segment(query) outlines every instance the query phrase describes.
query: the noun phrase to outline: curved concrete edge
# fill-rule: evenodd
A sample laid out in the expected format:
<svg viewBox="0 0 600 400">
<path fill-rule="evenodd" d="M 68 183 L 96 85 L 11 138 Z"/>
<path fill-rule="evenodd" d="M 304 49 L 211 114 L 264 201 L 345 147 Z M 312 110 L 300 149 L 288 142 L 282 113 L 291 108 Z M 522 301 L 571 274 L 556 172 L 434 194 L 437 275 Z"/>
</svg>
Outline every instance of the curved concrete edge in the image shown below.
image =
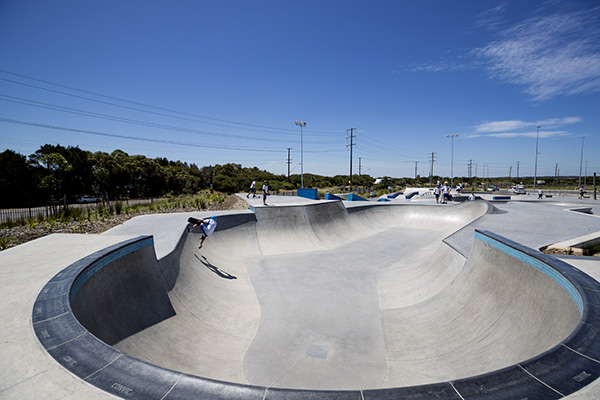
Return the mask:
<svg viewBox="0 0 600 400">
<path fill-rule="evenodd" d="M 502 251 L 508 251 L 527 258 L 531 266 L 544 268 L 546 273 L 554 279 L 563 280 L 562 285 L 573 292 L 574 299 L 580 298 L 582 320 L 574 332 L 556 347 L 534 358 L 499 371 L 455 381 L 421 386 L 357 391 L 325 391 L 277 389 L 222 382 L 181 373 L 149 364 L 121 352 L 101 341 L 85 329 L 74 316 L 70 303 L 71 294 L 77 283 L 108 260 L 113 260 L 121 254 L 131 254 L 153 244 L 152 236 L 141 236 L 126 240 L 96 252 L 75 262 L 54 276 L 41 291 L 33 307 L 32 320 L 36 336 L 48 353 L 62 366 L 81 379 L 113 395 L 130 399 L 186 399 L 199 397 L 209 399 L 375 399 L 401 398 L 422 399 L 508 398 L 549 399 L 560 398 L 575 392 L 600 377 L 600 284 L 581 271 L 551 256 L 546 255 L 487 231 L 476 231 L 476 238 L 494 246 Z"/>
</svg>

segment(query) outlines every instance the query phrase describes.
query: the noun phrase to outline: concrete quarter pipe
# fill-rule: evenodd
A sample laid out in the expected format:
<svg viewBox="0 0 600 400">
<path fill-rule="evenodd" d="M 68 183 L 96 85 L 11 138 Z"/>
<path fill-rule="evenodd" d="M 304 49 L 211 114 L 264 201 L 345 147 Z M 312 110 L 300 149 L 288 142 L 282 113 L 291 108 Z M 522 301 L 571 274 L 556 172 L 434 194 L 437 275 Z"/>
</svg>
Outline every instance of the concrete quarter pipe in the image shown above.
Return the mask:
<svg viewBox="0 0 600 400">
<path fill-rule="evenodd" d="M 115 245 L 76 262 L 52 279 L 39 296 L 33 311 L 34 328 L 40 342 L 60 364 L 88 382 L 123 398 L 238 398 L 242 399 L 287 398 L 403 398 L 418 399 L 515 398 L 544 399 L 560 398 L 575 391 L 600 376 L 599 345 L 595 331 L 600 324 L 595 313 L 600 288 L 595 281 L 571 266 L 486 231 L 474 231 L 472 249 L 466 257 L 445 243 L 445 238 L 492 210 L 486 202 L 466 203 L 455 207 L 373 204 L 346 208 L 340 200 L 301 206 L 255 208 L 255 213 L 220 216 L 216 233 L 198 250 L 198 234 L 183 232 L 174 252 L 156 261 L 152 237 L 144 236 Z"/>
</svg>

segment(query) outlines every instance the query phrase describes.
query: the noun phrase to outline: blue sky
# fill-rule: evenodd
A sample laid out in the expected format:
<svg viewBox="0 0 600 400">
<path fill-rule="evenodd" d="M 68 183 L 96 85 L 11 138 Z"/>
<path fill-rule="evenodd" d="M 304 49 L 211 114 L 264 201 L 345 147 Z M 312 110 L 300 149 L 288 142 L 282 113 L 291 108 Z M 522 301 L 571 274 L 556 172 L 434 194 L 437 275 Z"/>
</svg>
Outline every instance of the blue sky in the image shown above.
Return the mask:
<svg viewBox="0 0 600 400">
<path fill-rule="evenodd" d="M 453 157 L 455 176 L 467 176 L 470 162 L 472 175 L 509 176 L 534 176 L 536 135 L 539 127 L 538 176 L 578 175 L 583 142 L 583 170 L 600 173 L 600 3 L 596 1 L 329 1 L 79 1 L 3 0 L 0 4 L 0 152 L 8 148 L 28 156 L 45 143 L 109 152 L 116 150 L 204 165 L 233 162 L 285 175 L 290 147 L 292 173 L 300 173 L 301 135 L 295 120 L 307 122 L 302 134 L 304 172 L 326 175 L 349 174 L 348 130 L 354 127 L 353 172 L 377 176 L 412 177 L 416 173 L 428 177 L 434 152 L 434 173 L 449 176 Z"/>
</svg>

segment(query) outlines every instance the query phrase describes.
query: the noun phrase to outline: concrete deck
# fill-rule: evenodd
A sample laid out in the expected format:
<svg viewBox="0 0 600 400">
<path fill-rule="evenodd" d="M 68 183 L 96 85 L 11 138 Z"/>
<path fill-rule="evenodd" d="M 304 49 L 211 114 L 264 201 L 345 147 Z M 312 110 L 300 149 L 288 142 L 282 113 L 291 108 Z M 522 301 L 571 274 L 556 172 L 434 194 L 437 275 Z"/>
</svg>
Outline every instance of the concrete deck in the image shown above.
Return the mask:
<svg viewBox="0 0 600 400">
<path fill-rule="evenodd" d="M 394 199 L 387 203 L 322 201 L 272 196 L 263 207 L 261 198 L 247 199 L 254 211 L 219 212 L 217 232 L 198 250 L 198 234 L 185 232 L 188 214 L 172 214 L 138 217 L 101 235 L 52 235 L 0 253 L 0 310 L 5 326 L 1 332 L 0 398 L 76 398 L 104 399 L 116 397 L 71 374 L 50 355 L 35 334 L 33 317 L 35 302 L 47 283 L 62 269 L 95 252 L 140 235 L 153 235 L 155 258 L 145 253 L 139 276 L 144 279 L 146 265 L 156 263 L 157 285 L 167 285 L 168 301 L 176 313 L 112 343 L 117 350 L 155 365 L 194 376 L 265 388 L 276 394 L 276 389 L 340 390 L 378 398 L 372 390 L 459 381 L 524 362 L 557 346 L 573 332 L 581 316 L 573 300 L 542 274 L 527 269 L 474 238 L 475 228 L 491 231 L 533 249 L 599 231 L 600 206 L 593 200 L 561 199 L 497 203 L 493 209 L 483 202 L 439 206 L 430 198 Z M 577 257 L 560 258 L 596 279 L 600 278 L 600 260 Z M 586 399 L 600 398 L 600 384 L 597 380 L 567 398 Z M 79 308 L 94 307 L 87 302 L 94 289 L 81 288 Z M 112 392 L 129 399 L 132 393 L 124 385 L 114 387 Z M 117 277 L 106 274 L 101 289 L 118 285 Z M 583 206 L 592 208 L 592 215 L 569 211 Z M 112 335 L 100 323 L 96 336 Z M 508 268 L 499 274 L 498 265 Z"/>
</svg>

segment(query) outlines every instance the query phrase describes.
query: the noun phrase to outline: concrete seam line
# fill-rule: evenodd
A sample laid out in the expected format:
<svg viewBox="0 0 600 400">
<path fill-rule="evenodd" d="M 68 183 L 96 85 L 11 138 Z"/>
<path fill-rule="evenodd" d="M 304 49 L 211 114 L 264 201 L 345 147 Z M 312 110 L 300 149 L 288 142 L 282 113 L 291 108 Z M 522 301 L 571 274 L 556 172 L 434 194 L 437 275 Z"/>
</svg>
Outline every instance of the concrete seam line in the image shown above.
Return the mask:
<svg viewBox="0 0 600 400">
<path fill-rule="evenodd" d="M 47 351 L 53 350 L 64 345 L 74 341 L 82 337 L 88 333 L 87 331 L 79 335 L 68 340 L 67 341 L 51 347 L 47 347 L 46 350 Z"/>
<path fill-rule="evenodd" d="M 85 381 L 92 376 L 96 374 L 106 368 L 112 364 L 120 358 L 121 358 L 122 354 L 121 354 L 113 360 L 111 361 L 101 368 L 90 374 L 84 378 L 82 379 Z"/>
<path fill-rule="evenodd" d="M 449 382 L 451 386 L 459 397 L 460 397 L 461 400 L 465 400 L 464 398 L 456 388 L 452 382 Z"/>
<path fill-rule="evenodd" d="M 39 324 L 44 322 L 51 321 L 53 320 L 64 316 L 70 314 L 70 313 L 71 312 L 67 311 L 63 313 L 46 319 L 45 320 L 41 320 L 36 322 L 33 322 L 33 325 Z"/>
<path fill-rule="evenodd" d="M 591 357 L 588 356 L 575 350 L 571 348 L 565 344 L 563 342 L 562 346 L 563 346 L 569 350 L 581 356 L 597 363 L 600 363 L 600 361 Z"/>
<path fill-rule="evenodd" d="M 263 398 L 262 400 L 266 400 L 265 399 L 267 395 L 268 389 L 270 388 L 266 387 L 265 387 L 264 391 Z"/>
<path fill-rule="evenodd" d="M 565 395 L 560 392 L 544 382 L 539 379 L 532 374 L 524 368 L 523 368 L 521 364 L 517 364 L 520 368 L 534 379 L 550 389 L 557 393 L 563 397 L 565 397 Z"/>
<path fill-rule="evenodd" d="M 180 374 L 177 380 L 172 386 L 165 394 L 161 399 L 162 400 L 164 400 L 175 387 L 180 381 L 183 375 L 181 374 Z"/>
</svg>

